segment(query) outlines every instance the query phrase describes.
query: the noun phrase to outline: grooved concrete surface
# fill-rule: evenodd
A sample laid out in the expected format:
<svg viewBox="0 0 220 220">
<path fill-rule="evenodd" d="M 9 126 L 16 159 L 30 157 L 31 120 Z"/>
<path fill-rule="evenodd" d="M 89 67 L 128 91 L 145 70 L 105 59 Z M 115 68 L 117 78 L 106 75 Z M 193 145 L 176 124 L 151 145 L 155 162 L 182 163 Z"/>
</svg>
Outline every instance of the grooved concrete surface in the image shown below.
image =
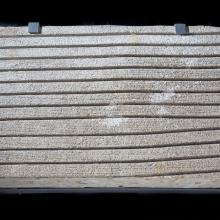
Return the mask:
<svg viewBox="0 0 220 220">
<path fill-rule="evenodd" d="M 30 35 L 25 27 L 0 27 L 0 188 L 15 187 L 72 187 L 76 188 L 89 187 L 131 187 L 220 188 L 220 46 L 220 27 L 189 26 L 190 35 L 184 36 L 175 35 L 175 27 L 167 26 L 131 27 L 127 26 L 81 26 L 51 27 L 42 27 L 42 34 Z"/>
</svg>

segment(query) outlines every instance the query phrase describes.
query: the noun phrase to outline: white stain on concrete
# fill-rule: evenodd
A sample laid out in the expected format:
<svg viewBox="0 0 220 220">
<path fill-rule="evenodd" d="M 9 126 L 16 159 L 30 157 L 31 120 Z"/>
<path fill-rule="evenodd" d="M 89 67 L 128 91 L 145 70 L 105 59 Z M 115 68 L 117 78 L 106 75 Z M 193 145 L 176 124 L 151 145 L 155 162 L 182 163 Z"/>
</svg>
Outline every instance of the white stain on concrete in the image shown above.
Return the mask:
<svg viewBox="0 0 220 220">
<path fill-rule="evenodd" d="M 160 107 L 160 109 L 156 112 L 160 115 L 165 115 L 169 113 L 166 109 L 165 107 Z"/>
<path fill-rule="evenodd" d="M 121 123 L 125 121 L 127 119 L 121 118 L 109 118 L 105 119 L 105 122 L 104 122 L 107 127 L 119 127 Z"/>
<path fill-rule="evenodd" d="M 121 117 L 117 117 L 119 116 L 114 113 L 116 111 L 117 113 L 117 102 L 116 104 L 113 100 L 112 102 L 110 102 L 108 106 L 106 108 L 106 113 L 105 117 L 106 117 L 103 121 L 104 124 L 107 128 L 118 127 L 122 124 L 121 123 L 126 121 L 128 119 Z"/>
<path fill-rule="evenodd" d="M 173 96 L 174 98 L 175 94 L 174 92 L 165 92 L 163 93 L 156 93 L 151 96 L 151 102 L 156 103 L 161 103 L 172 99 Z"/>
</svg>

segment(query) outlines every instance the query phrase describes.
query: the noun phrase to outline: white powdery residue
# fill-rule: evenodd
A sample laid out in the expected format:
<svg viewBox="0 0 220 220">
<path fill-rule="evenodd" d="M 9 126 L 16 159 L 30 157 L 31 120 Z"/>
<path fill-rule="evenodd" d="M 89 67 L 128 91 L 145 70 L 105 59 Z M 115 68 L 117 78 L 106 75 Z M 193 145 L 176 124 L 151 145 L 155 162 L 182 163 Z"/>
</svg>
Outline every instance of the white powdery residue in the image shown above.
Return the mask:
<svg viewBox="0 0 220 220">
<path fill-rule="evenodd" d="M 114 104 L 109 104 L 109 105 L 105 107 L 109 110 L 114 110 L 118 107 Z"/>
<path fill-rule="evenodd" d="M 108 127 L 116 127 L 121 126 L 119 125 L 127 119 L 121 118 L 108 118 L 104 120 L 105 125 Z"/>
<path fill-rule="evenodd" d="M 118 109 L 117 104 L 118 106 L 117 102 L 113 101 L 111 101 L 107 107 L 106 105 L 106 112 L 105 117 L 106 117 L 103 123 L 105 123 L 103 124 L 109 128 L 113 127 L 117 127 L 121 125 L 121 123 L 126 121 L 128 119 L 121 117 L 120 118 L 117 112 L 117 107 Z"/>
<path fill-rule="evenodd" d="M 194 81 L 193 84 L 196 85 L 201 85 L 203 83 L 200 81 Z"/>
<path fill-rule="evenodd" d="M 109 102 L 109 106 L 116 106 L 117 105 L 117 101 L 113 100 L 110 100 Z"/>
<path fill-rule="evenodd" d="M 160 107 L 160 109 L 156 112 L 160 115 L 164 115 L 168 113 L 169 113 L 164 107 Z"/>
<path fill-rule="evenodd" d="M 9 159 L 8 155 L 7 158 L 4 154 L 4 156 L 0 154 L 0 161 L 5 160 L 9 160 Z"/>
<path fill-rule="evenodd" d="M 184 64 L 186 67 L 190 69 L 191 68 L 198 65 L 198 59 L 193 58 L 195 59 L 189 59 L 191 58 L 183 60 L 185 61 Z"/>
<path fill-rule="evenodd" d="M 117 106 L 109 104 L 111 105 L 107 106 L 106 107 L 106 111 L 107 109 L 106 114 L 107 119 L 109 117 L 113 117 L 114 116 L 114 112 L 117 108 Z"/>
<path fill-rule="evenodd" d="M 166 92 L 164 93 L 159 93 L 153 94 L 151 98 L 151 102 L 159 103 L 169 100 L 174 96 L 175 96 L 175 93 L 173 92 Z"/>
</svg>

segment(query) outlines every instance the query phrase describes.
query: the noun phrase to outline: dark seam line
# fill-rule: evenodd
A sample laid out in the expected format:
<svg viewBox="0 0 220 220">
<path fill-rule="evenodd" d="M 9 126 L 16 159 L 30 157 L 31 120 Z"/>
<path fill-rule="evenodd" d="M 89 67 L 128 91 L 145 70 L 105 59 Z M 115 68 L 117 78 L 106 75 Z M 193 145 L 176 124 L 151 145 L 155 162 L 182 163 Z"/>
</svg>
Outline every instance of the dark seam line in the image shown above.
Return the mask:
<svg viewBox="0 0 220 220">
<path fill-rule="evenodd" d="M 130 175 L 125 176 L 125 175 L 120 176 L 116 176 L 116 175 L 109 177 L 115 178 L 132 177 L 161 177 L 171 176 L 178 175 L 183 175 L 196 174 L 213 173 L 219 173 L 220 171 L 220 169 L 209 169 L 211 170 L 195 171 L 191 171 L 183 172 L 185 171 L 179 172 L 169 172 L 165 173 L 165 172 L 161 174 L 157 174 L 141 175 L 136 175 L 128 176 Z M 92 176 L 91 178 L 99 178 L 104 177 L 106 176 Z M 59 177 L 53 176 L 55 177 L 45 177 L 48 178 L 61 178 L 63 177 Z M 88 177 L 86 178 L 90 178 L 91 177 Z M 70 176 L 69 178 L 71 178 Z M 82 176 L 81 178 L 83 178 Z"/>
<path fill-rule="evenodd" d="M 98 119 L 102 119 L 121 118 L 125 119 L 134 118 L 159 118 L 178 119 L 220 119 L 220 115 L 216 116 L 200 116 L 194 115 L 190 116 L 182 115 L 153 115 L 155 116 L 149 115 L 123 115 L 107 116 L 103 115 L 105 116 L 92 116 L 90 117 L 86 116 L 64 117 L 66 116 L 60 117 L 28 117 L 12 118 L 14 117 L 8 118 L 10 117 L 5 118 L 1 118 L 1 115 L 0 117 L 0 121 L 16 121 L 25 120 L 29 121 L 36 120 L 72 120 L 77 119 L 75 120 L 82 119 L 80 120 Z"/>
<path fill-rule="evenodd" d="M 133 77 L 133 78 L 124 76 L 126 77 L 122 78 L 96 78 L 72 79 L 53 79 L 55 80 L 47 79 L 37 80 L 33 79 L 33 80 L 28 79 L 20 80 L 4 80 L 0 79 L 0 84 L 17 83 L 45 83 L 64 82 L 103 82 L 126 81 L 159 81 L 174 82 L 178 81 L 185 82 L 199 82 L 197 81 L 207 82 L 220 81 L 220 77 L 218 78 L 143 78 L 137 78 Z"/>
<path fill-rule="evenodd" d="M 32 45 L 26 46 L 28 45 L 18 46 L 8 46 L 0 47 L 0 49 L 9 49 L 30 48 L 64 48 L 83 47 L 109 47 L 128 46 L 159 46 L 163 46 L 176 47 L 174 46 L 183 47 L 187 47 L 194 46 L 201 47 L 220 46 L 220 43 L 209 43 L 207 42 L 206 44 L 202 43 L 197 43 L 191 44 L 187 43 L 179 44 L 171 44 L 161 43 L 157 44 L 153 43 L 149 44 L 150 43 L 113 43 L 115 42 L 108 44 L 71 44 L 61 45 L 57 44 L 53 45 Z"/>
<path fill-rule="evenodd" d="M 178 54 L 174 55 L 158 54 L 159 55 L 152 54 L 148 54 L 144 55 L 140 54 L 118 54 L 113 55 L 90 55 L 72 56 L 49 56 L 24 57 L 1 57 L 0 55 L 0 60 L 28 60 L 51 59 L 83 59 L 108 58 L 150 58 L 154 57 L 159 58 L 207 58 L 219 58 L 220 56 L 220 54 L 202 54 L 186 55 L 182 55 Z"/>
<path fill-rule="evenodd" d="M 8 135 L 0 135 L 0 137 L 69 137 L 67 136 L 74 137 L 99 136 L 113 136 L 132 135 L 143 135 L 160 134 L 179 133 L 184 132 L 203 131 L 207 131 L 212 130 L 212 131 L 216 130 L 220 130 L 220 127 L 213 127 L 209 128 L 205 128 L 189 129 L 169 130 L 162 131 L 148 132 L 127 132 L 121 133 L 99 133 L 87 134 L 89 133 L 81 134 L 42 134 L 28 134 Z"/>
<path fill-rule="evenodd" d="M 131 178 L 142 177 L 164 177 L 169 176 L 182 175 L 199 174 L 206 174 L 219 173 L 220 171 L 220 169 L 210 169 L 210 170 L 192 171 L 173 172 L 169 172 L 160 174 L 138 175 L 122 175 L 120 176 L 114 175 L 106 177 L 107 176 L 89 176 L 85 177 L 85 176 L 78 177 L 70 176 L 66 177 L 58 176 L 38 176 L 16 177 L 0 177 L 0 179 L 3 178 L 20 178 L 18 179 L 27 178 L 37 178 L 35 179 L 44 178 L 50 179 L 57 178 L 61 179 L 70 178 L 85 178 L 83 179 L 90 178 L 125 178 L 129 177 L 127 178 L 133 177 Z M 172 190 L 174 190 L 173 188 Z"/>
<path fill-rule="evenodd" d="M 210 159 L 216 158 L 220 158 L 220 155 L 206 155 L 202 156 L 195 156 L 183 157 L 175 158 L 173 157 L 169 158 L 159 159 L 133 160 L 115 161 L 97 161 L 75 162 L 35 162 L 9 162 L 3 163 L 5 162 L 0 162 L 0 165 L 26 165 L 24 164 L 33 165 L 50 165 L 48 164 L 55 165 L 63 165 L 82 164 L 110 164 L 129 163 L 127 164 L 135 163 L 133 164 L 142 163 L 155 162 L 178 161 L 187 160 L 185 161 L 191 160 Z"/>
<path fill-rule="evenodd" d="M 177 35 L 173 32 L 138 32 L 127 31 L 123 32 L 112 32 L 86 33 L 70 33 L 66 34 L 58 33 L 50 34 L 28 35 L 27 34 L 21 35 L 1 35 L 0 38 L 35 38 L 54 37 L 66 37 L 64 36 L 71 37 L 92 36 L 117 36 L 119 35 L 124 36 L 128 35 L 127 36 L 133 35 L 136 36 L 141 35 L 139 36 L 145 35 L 150 36 L 148 35 L 153 35 L 153 36 L 157 35 L 168 36 L 173 36 Z M 189 33 L 188 36 L 195 36 L 214 35 L 219 35 L 220 33 L 220 32 L 191 32 L 193 33 Z"/>
<path fill-rule="evenodd" d="M 54 104 L 36 105 L 4 105 L 0 106 L 0 108 L 33 108 L 40 107 L 38 108 L 51 107 L 86 107 L 105 106 L 116 105 L 114 106 L 121 105 L 156 105 L 161 106 L 159 105 L 172 106 L 211 106 L 220 106 L 220 103 L 152 103 L 154 102 L 150 103 L 132 103 L 128 102 L 124 103 L 115 103 L 113 104 L 109 102 L 110 103 L 101 103 L 95 104 L 97 103 L 79 104 L 62 104 L 58 105 Z"/>
<path fill-rule="evenodd" d="M 83 91 L 67 92 L 63 91 L 55 92 L 57 91 L 47 92 L 25 92 L 7 93 L 0 93 L 0 96 L 11 96 L 36 95 L 61 95 L 80 94 L 107 94 L 112 93 L 110 94 L 121 93 L 162 93 L 162 94 L 169 93 L 177 93 L 182 94 L 180 93 L 189 94 L 205 94 L 203 93 L 209 94 L 216 93 L 220 93 L 220 90 L 215 90 L 211 91 L 207 90 L 208 91 L 200 90 L 185 90 L 187 91 L 181 90 L 145 90 L 147 91 L 141 90 L 103 90 L 101 91 Z"/>
<path fill-rule="evenodd" d="M 216 141 L 211 141 L 195 142 L 177 143 L 170 144 L 166 144 L 160 145 L 161 144 L 156 145 L 142 146 L 143 145 L 137 146 L 122 146 L 104 147 L 83 147 L 75 148 L 71 147 L 61 148 L 53 147 L 55 148 L 2 148 L 1 146 L 0 151 L 45 151 L 55 151 L 60 150 L 65 151 L 69 151 L 74 150 L 72 151 L 77 151 L 88 150 L 86 151 L 93 150 L 119 150 L 146 149 L 155 149 L 176 147 L 185 146 L 190 146 L 213 145 L 211 144 L 215 145 L 220 143 L 220 139 Z"/>
<path fill-rule="evenodd" d="M 31 68 L 25 69 L 27 68 L 11 69 L 0 69 L 0 72 L 8 72 L 15 71 L 13 72 L 23 71 L 27 71 L 25 72 L 32 71 L 46 71 L 61 70 L 59 71 L 66 70 L 107 70 L 128 69 L 151 69 L 159 70 L 157 69 L 164 70 L 176 70 L 174 69 L 181 70 L 198 70 L 196 69 L 213 70 L 220 69 L 220 66 L 187 66 L 181 67 L 157 66 L 130 66 L 132 67 L 124 66 L 109 66 L 107 67 L 104 66 L 100 67 L 76 67 L 64 68 L 66 67 L 58 68 Z"/>
</svg>

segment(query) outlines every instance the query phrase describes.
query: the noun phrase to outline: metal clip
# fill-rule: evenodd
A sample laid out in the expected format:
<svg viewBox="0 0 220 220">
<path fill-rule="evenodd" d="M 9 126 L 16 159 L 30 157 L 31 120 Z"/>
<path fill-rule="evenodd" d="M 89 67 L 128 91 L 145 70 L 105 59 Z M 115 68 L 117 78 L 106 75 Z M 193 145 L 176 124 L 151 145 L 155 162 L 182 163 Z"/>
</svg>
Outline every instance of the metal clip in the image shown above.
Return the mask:
<svg viewBox="0 0 220 220">
<path fill-rule="evenodd" d="M 39 22 L 29 22 L 28 25 L 28 32 L 31 34 L 40 34 L 41 31 L 40 24 Z"/>
<path fill-rule="evenodd" d="M 186 24 L 177 23 L 179 24 L 175 24 L 175 31 L 177 35 L 185 35 L 189 34 L 189 30 L 187 25 L 186 27 Z"/>
</svg>

